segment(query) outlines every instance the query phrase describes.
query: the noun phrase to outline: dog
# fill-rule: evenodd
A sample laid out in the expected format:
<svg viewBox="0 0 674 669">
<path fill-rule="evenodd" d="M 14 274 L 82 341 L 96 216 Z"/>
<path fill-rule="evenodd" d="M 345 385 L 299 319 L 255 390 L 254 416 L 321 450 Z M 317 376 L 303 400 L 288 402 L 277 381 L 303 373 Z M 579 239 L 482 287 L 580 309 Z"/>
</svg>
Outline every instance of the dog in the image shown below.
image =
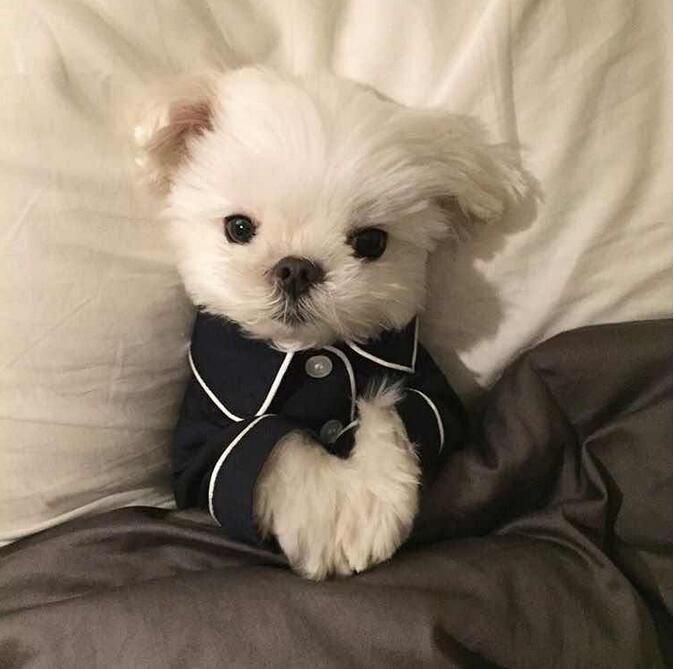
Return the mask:
<svg viewBox="0 0 674 669">
<path fill-rule="evenodd" d="M 161 197 L 185 289 L 199 309 L 189 355 L 192 372 L 175 435 L 173 450 L 174 487 L 178 506 L 207 508 L 231 537 L 252 543 L 275 542 L 298 574 L 316 580 L 359 572 L 390 558 L 411 533 L 422 493 L 451 449 L 465 437 L 465 419 L 460 402 L 418 340 L 418 317 L 425 305 L 427 260 L 437 243 L 455 230 L 457 209 L 466 220 L 493 222 L 526 190 L 523 173 L 514 154 L 504 146 L 490 145 L 476 121 L 440 111 L 409 109 L 360 84 L 327 73 L 294 77 L 261 66 L 185 80 L 147 110 L 135 131 L 139 162 L 151 186 Z"/>
</svg>

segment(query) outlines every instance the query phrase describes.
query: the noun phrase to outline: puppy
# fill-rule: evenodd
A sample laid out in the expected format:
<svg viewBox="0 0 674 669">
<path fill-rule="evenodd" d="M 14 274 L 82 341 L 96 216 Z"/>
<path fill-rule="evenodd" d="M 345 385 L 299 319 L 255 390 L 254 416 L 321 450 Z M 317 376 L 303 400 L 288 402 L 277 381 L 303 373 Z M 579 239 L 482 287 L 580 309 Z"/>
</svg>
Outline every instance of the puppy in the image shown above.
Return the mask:
<svg viewBox="0 0 674 669">
<path fill-rule="evenodd" d="M 313 579 L 359 572 L 392 556 L 412 530 L 422 486 L 429 482 L 448 451 L 462 440 L 465 423 L 460 403 L 418 340 L 417 316 L 424 307 L 427 259 L 437 243 L 452 230 L 452 209 L 458 207 L 467 218 L 490 222 L 500 218 L 507 203 L 524 192 L 523 176 L 510 152 L 487 144 L 478 126 L 466 118 L 402 107 L 365 87 L 328 74 L 298 79 L 261 68 L 247 68 L 186 82 L 150 111 L 136 131 L 141 163 L 152 185 L 162 193 L 180 270 L 187 291 L 199 309 L 189 356 L 192 371 L 173 446 L 174 487 L 179 507 L 206 507 L 231 537 L 253 543 L 263 540 L 276 541 L 298 573 Z"/>
</svg>

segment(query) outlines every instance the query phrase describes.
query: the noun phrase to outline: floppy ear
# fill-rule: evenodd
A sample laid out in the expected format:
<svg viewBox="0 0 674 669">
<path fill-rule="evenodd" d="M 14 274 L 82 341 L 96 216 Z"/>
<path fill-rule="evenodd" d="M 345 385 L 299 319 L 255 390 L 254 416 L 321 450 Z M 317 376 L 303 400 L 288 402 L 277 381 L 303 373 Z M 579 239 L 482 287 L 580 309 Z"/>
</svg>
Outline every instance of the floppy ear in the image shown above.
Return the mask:
<svg viewBox="0 0 674 669">
<path fill-rule="evenodd" d="M 213 80 L 208 76 L 173 82 L 150 96 L 150 101 L 143 104 L 139 114 L 139 122 L 134 128 L 134 139 L 136 147 L 136 164 L 141 168 L 145 180 L 151 188 L 163 195 L 170 189 L 176 171 L 189 155 L 190 146 L 194 139 L 212 130 L 212 123 L 214 92 Z"/>
<path fill-rule="evenodd" d="M 504 145 L 490 144 L 482 127 L 475 119 L 433 111 L 414 111 L 408 119 L 408 137 L 413 140 L 420 168 L 423 174 L 422 187 L 427 187 L 428 195 L 450 210 L 457 205 L 468 218 L 489 223 L 501 218 L 508 204 L 520 201 L 528 189 L 526 174 L 520 165 L 516 152 Z"/>
</svg>

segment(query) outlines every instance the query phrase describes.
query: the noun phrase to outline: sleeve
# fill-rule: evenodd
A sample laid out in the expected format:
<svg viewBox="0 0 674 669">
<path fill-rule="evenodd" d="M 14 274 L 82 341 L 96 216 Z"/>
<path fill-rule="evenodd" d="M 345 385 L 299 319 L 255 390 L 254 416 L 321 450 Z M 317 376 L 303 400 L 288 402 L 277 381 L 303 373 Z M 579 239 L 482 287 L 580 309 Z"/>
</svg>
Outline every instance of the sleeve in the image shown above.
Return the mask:
<svg viewBox="0 0 674 669">
<path fill-rule="evenodd" d="M 253 495 L 256 481 L 264 463 L 278 441 L 290 431 L 301 429 L 300 425 L 281 416 L 269 414 L 233 421 L 218 410 L 193 378 L 186 391 L 172 445 L 173 485 L 177 506 L 181 508 L 198 507 L 208 511 L 231 538 L 255 545 L 262 542 L 255 524 Z"/>
<path fill-rule="evenodd" d="M 429 482 L 437 471 L 447 453 L 463 444 L 468 436 L 468 419 L 462 403 L 430 356 L 423 348 L 419 347 L 415 374 L 409 379 L 403 398 L 396 407 L 407 431 L 408 437 L 416 446 L 421 463 L 424 481 Z"/>
</svg>

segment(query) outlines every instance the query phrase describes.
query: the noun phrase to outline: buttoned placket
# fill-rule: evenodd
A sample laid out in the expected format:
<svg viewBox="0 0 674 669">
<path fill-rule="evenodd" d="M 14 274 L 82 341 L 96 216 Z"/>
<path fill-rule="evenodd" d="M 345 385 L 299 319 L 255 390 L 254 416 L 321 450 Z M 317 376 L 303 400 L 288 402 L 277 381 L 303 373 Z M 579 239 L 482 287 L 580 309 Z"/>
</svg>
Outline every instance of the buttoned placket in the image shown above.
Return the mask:
<svg viewBox="0 0 674 669">
<path fill-rule="evenodd" d="M 334 363 L 327 353 L 331 353 L 337 356 L 344 365 L 349 381 L 349 387 L 351 406 L 349 418 L 346 424 L 338 418 L 334 417 L 325 421 L 319 430 L 318 435 L 321 442 L 329 446 L 335 443 L 346 430 L 351 429 L 357 425 L 355 418 L 355 403 L 356 397 L 355 374 L 352 365 L 344 351 L 331 346 L 329 346 L 312 353 L 306 360 L 304 366 L 305 375 L 313 379 L 324 379 L 330 376 L 334 370 Z"/>
</svg>

